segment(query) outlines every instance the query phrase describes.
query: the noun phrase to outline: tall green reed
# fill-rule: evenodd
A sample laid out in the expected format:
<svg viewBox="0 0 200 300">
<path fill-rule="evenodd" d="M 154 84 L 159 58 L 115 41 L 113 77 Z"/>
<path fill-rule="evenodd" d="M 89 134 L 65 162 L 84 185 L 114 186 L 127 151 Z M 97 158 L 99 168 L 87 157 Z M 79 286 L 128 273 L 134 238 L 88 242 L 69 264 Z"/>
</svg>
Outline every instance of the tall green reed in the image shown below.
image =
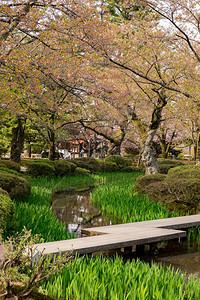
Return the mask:
<svg viewBox="0 0 200 300">
<path fill-rule="evenodd" d="M 172 213 L 165 207 L 154 201 L 150 201 L 146 195 L 142 196 L 138 195 L 138 193 L 134 193 L 133 189 L 137 175 L 133 176 L 131 172 L 130 174 L 127 174 L 124 180 L 108 182 L 104 185 L 100 186 L 92 192 L 92 201 L 93 205 L 101 209 L 104 214 L 112 214 L 123 222 L 123 223 L 132 222 L 144 221 L 149 220 L 167 218 L 177 216 L 180 214 L 176 211 Z"/>
<path fill-rule="evenodd" d="M 187 283 L 186 276 L 179 271 L 174 270 L 169 267 L 160 267 L 159 265 L 152 263 L 151 267 L 148 265 L 138 260 L 125 263 L 122 258 L 116 257 L 115 259 L 107 258 L 99 256 L 91 258 L 86 257 L 78 258 L 71 262 L 71 267 L 63 270 L 60 274 L 55 277 L 50 279 L 47 283 L 42 285 L 42 290 L 57 299 L 74 299 L 78 300 L 91 299 L 100 299 L 102 300 L 107 299 L 112 300 L 114 299 L 123 300 L 127 299 L 134 300 L 168 300 L 199 299 L 200 293 L 199 286 L 200 280 L 194 280 L 193 276 Z"/>
</svg>

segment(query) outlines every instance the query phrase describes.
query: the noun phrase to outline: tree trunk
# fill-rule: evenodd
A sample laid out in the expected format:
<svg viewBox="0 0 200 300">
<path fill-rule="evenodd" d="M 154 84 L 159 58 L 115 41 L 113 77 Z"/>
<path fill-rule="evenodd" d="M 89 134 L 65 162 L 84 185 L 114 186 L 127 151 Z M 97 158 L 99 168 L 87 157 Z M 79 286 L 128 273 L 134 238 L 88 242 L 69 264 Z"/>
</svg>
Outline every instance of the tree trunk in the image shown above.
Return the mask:
<svg viewBox="0 0 200 300">
<path fill-rule="evenodd" d="M 49 129 L 48 133 L 50 142 L 49 145 L 49 160 L 54 161 L 56 157 L 55 142 L 55 132 L 53 130 Z"/>
<path fill-rule="evenodd" d="M 108 155 L 120 155 L 121 153 L 121 143 L 116 143 L 118 144 L 113 144 L 112 148 L 110 149 Z"/>
<path fill-rule="evenodd" d="M 151 147 L 151 144 L 154 137 L 156 133 L 156 130 L 151 130 L 147 132 L 146 136 L 141 140 L 143 141 L 141 147 L 141 159 L 144 165 L 145 169 L 145 173 L 146 175 L 159 173 L 159 167 L 158 162 L 155 156 L 155 154 Z"/>
<path fill-rule="evenodd" d="M 22 121 L 22 119 L 18 118 L 18 123 L 17 127 L 13 128 L 12 129 L 12 133 L 11 150 L 10 159 L 15 162 L 18 163 L 22 162 L 21 161 L 21 154 L 23 149 L 24 143 L 24 136 L 25 126 L 23 126 Z"/>
<path fill-rule="evenodd" d="M 160 141 L 161 149 L 161 153 L 162 151 L 161 156 L 163 158 L 167 158 L 168 154 L 167 148 L 168 150 L 168 148 L 165 140 L 161 139 Z"/>
</svg>

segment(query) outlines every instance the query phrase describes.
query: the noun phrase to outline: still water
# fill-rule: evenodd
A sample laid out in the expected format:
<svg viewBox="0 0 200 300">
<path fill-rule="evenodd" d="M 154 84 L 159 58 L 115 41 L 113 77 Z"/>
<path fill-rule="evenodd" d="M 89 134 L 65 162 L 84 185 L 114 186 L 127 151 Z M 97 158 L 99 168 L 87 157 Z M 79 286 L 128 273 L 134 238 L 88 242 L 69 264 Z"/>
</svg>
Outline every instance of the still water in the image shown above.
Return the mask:
<svg viewBox="0 0 200 300">
<path fill-rule="evenodd" d="M 68 191 L 56 193 L 54 196 L 52 204 L 53 210 L 59 220 L 66 224 L 69 233 L 74 233 L 76 237 L 81 237 L 81 229 L 84 228 L 94 227 L 101 226 L 110 225 L 114 223 L 111 218 L 103 216 L 100 210 L 92 206 L 90 194 L 95 187 L 90 187 L 79 191 L 75 190 Z"/>
<path fill-rule="evenodd" d="M 100 210 L 92 206 L 91 201 L 91 197 L 90 195 L 94 187 L 89 187 L 84 189 L 61 192 L 55 194 L 52 203 L 53 210 L 59 220 L 66 224 L 67 228 L 70 233 L 74 233 L 76 237 L 81 237 L 81 228 L 92 227 L 110 225 L 120 223 L 120 220 L 115 220 L 112 216 L 108 217 L 103 216 Z M 124 253 L 118 250 L 106 252 L 105 255 L 113 256 L 117 253 L 123 256 L 125 260 L 128 259 L 134 259 L 139 258 L 148 263 L 152 261 L 160 263 L 164 265 L 171 265 L 176 269 L 178 268 L 187 273 L 188 275 L 193 274 L 195 278 L 200 278 L 200 254 L 199 250 L 200 246 L 196 243 L 188 244 L 187 240 L 184 239 L 178 242 L 174 240 L 163 243 L 158 243 L 156 246 L 155 251 L 146 251 L 143 253 L 138 252 Z"/>
</svg>

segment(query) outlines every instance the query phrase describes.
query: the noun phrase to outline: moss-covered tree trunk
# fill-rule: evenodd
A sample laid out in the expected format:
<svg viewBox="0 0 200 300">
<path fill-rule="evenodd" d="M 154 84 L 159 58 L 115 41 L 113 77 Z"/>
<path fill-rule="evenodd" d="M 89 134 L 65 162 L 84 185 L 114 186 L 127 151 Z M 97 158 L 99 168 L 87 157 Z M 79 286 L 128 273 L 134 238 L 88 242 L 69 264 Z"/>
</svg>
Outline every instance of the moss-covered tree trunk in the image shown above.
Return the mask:
<svg viewBox="0 0 200 300">
<path fill-rule="evenodd" d="M 17 127 L 12 128 L 12 135 L 11 148 L 10 159 L 15 162 L 18 163 L 22 162 L 21 161 L 21 154 L 23 149 L 24 143 L 24 139 L 25 125 L 23 124 L 23 120 L 20 118 L 18 118 L 17 121 Z"/>
</svg>

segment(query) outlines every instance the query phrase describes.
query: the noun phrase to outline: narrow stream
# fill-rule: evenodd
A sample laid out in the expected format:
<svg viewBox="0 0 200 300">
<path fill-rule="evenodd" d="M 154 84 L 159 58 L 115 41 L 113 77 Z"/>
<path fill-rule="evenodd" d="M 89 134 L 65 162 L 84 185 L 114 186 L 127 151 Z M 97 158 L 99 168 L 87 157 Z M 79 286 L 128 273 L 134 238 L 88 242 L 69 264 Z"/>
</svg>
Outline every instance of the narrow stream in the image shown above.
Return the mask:
<svg viewBox="0 0 200 300">
<path fill-rule="evenodd" d="M 101 211 L 96 208 L 92 206 L 90 194 L 95 187 L 89 187 L 80 191 L 74 190 L 56 193 L 54 196 L 52 203 L 53 212 L 54 212 L 59 220 L 66 224 L 69 233 L 74 233 L 76 237 L 81 237 L 81 229 L 84 228 L 95 227 L 100 226 L 111 225 L 116 223 L 111 218 L 103 216 Z"/>
<path fill-rule="evenodd" d="M 74 233 L 76 237 L 81 237 L 81 228 L 103 226 L 121 223 L 112 217 L 108 217 L 103 216 L 100 210 L 92 206 L 90 194 L 95 187 L 89 187 L 81 190 L 73 190 L 56 193 L 53 198 L 52 205 L 53 210 L 59 220 L 66 224 L 69 233 Z M 146 251 L 143 253 L 138 252 L 124 253 L 118 250 L 110 251 L 103 254 L 112 256 L 117 253 L 123 256 L 125 260 L 139 258 L 148 263 L 152 261 L 160 263 L 163 265 L 172 265 L 175 269 L 179 268 L 189 276 L 193 274 L 195 278 L 200 278 L 200 245 L 194 242 L 189 244 L 185 238 L 180 241 L 174 240 L 163 243 L 158 243 L 153 251 Z"/>
</svg>

